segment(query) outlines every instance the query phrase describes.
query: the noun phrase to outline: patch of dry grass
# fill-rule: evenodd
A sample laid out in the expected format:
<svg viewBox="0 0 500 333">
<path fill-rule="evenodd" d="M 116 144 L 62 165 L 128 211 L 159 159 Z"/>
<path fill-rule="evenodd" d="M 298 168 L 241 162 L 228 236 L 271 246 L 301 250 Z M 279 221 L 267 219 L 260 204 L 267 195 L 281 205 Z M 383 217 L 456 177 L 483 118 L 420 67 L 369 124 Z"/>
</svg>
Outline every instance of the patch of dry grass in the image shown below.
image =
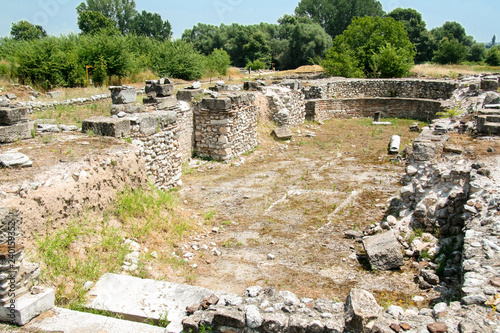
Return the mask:
<svg viewBox="0 0 500 333">
<path fill-rule="evenodd" d="M 453 79 L 457 78 L 459 74 L 466 75 L 472 75 L 481 73 L 486 72 L 495 72 L 500 70 L 500 67 L 493 67 L 481 65 L 449 65 L 427 64 L 419 64 L 414 67 L 410 72 L 419 76 L 426 76 L 430 77 L 439 78 L 449 77 Z"/>
</svg>

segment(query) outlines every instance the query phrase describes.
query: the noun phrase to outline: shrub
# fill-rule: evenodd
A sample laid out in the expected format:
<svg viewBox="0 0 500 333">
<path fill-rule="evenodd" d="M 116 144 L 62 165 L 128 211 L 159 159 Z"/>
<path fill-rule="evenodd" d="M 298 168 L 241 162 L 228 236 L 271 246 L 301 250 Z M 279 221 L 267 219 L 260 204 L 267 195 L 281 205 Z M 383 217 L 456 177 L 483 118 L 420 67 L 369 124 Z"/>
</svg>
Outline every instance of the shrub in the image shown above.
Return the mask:
<svg viewBox="0 0 500 333">
<path fill-rule="evenodd" d="M 486 52 L 486 56 L 485 61 L 488 65 L 493 66 L 500 66 L 500 51 L 499 47 L 492 47 Z"/>
<path fill-rule="evenodd" d="M 373 72 L 373 76 L 385 78 L 397 77 L 399 78 L 408 76 L 410 70 L 414 64 L 411 55 L 406 50 L 402 49 L 398 50 L 390 44 L 388 43 L 380 49 L 378 53 L 374 54 L 370 60 L 370 64 Z"/>
<path fill-rule="evenodd" d="M 196 52 L 191 44 L 184 41 L 177 40 L 173 42 L 165 42 L 161 44 L 152 52 L 151 59 L 151 66 L 154 72 L 161 76 L 169 76 L 186 80 L 195 80 L 201 78 L 205 69 L 205 60 L 197 51 Z"/>
<path fill-rule="evenodd" d="M 215 49 L 207 58 L 207 72 L 222 75 L 227 75 L 227 69 L 231 66 L 231 61 L 228 53 L 222 49 Z"/>
<path fill-rule="evenodd" d="M 267 67 L 265 62 L 263 60 L 257 59 L 253 61 L 248 61 L 246 67 L 244 67 L 248 70 L 251 69 L 256 71 L 259 70 L 264 69 Z"/>
</svg>

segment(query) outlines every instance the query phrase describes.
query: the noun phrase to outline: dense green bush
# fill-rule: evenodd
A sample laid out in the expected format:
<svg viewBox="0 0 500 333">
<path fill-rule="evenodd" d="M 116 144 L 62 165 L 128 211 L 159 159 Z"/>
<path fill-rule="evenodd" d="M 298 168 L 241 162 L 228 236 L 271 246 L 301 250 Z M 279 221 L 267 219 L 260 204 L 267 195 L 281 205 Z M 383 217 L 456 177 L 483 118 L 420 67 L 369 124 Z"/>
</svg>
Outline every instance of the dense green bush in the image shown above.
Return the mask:
<svg viewBox="0 0 500 333">
<path fill-rule="evenodd" d="M 434 54 L 433 61 L 440 64 L 457 64 L 465 60 L 467 53 L 467 47 L 463 44 L 459 42 L 456 38 L 451 38 L 445 37 L 441 42 L 437 50 Z"/>
<path fill-rule="evenodd" d="M 493 66 L 500 66 L 500 47 L 496 46 L 491 48 L 486 52 L 486 56 L 485 61 L 488 65 Z"/>
<path fill-rule="evenodd" d="M 259 59 L 257 59 L 253 61 L 249 61 L 245 67 L 248 70 L 256 70 L 254 71 L 265 69 L 267 67 L 265 62 Z"/>
<path fill-rule="evenodd" d="M 217 74 L 222 75 L 226 75 L 231 62 L 230 58 L 227 52 L 221 49 L 216 49 L 207 57 L 206 61 L 207 73 L 211 76 Z"/>
<path fill-rule="evenodd" d="M 374 77 L 399 77 L 407 75 L 412 65 L 415 54 L 414 46 L 409 39 L 403 24 L 389 17 L 384 18 L 378 17 L 355 18 L 343 34 L 335 38 L 332 48 L 328 53 L 324 63 L 325 73 L 329 75 L 353 77 L 365 76 Z"/>
<path fill-rule="evenodd" d="M 186 80 L 193 80 L 201 78 L 205 71 L 205 58 L 193 49 L 192 44 L 179 40 L 172 42 L 159 43 L 157 48 L 151 52 L 151 69 L 160 76 L 169 76 Z"/>
</svg>

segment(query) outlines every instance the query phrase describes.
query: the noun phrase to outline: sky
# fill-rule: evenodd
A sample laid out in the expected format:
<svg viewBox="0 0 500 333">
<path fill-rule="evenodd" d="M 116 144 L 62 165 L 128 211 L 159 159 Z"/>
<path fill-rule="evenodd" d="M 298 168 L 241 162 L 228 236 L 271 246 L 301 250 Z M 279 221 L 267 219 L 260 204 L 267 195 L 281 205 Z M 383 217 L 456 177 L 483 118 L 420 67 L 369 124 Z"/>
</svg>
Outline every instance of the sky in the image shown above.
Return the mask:
<svg viewBox="0 0 500 333">
<path fill-rule="evenodd" d="M 173 27 L 174 38 L 180 38 L 185 29 L 191 28 L 199 22 L 217 25 L 224 23 L 256 24 L 261 22 L 276 23 L 278 18 L 286 14 L 292 14 L 300 0 L 152 0 L 136 0 L 136 6 L 139 11 L 145 10 L 159 13 L 164 20 L 169 20 Z M 447 21 L 458 21 L 466 30 L 467 34 L 471 35 L 479 42 L 490 42 L 494 34 L 500 36 L 500 26 L 497 21 L 500 14 L 500 0 L 381 0 L 384 10 L 388 12 L 398 7 L 415 9 L 421 13 L 428 29 L 440 26 Z M 1 0 L 3 9 L 0 13 L 0 36 L 4 37 L 9 36 L 12 24 L 21 20 L 26 20 L 34 24 L 42 25 L 50 35 L 58 35 L 73 32 L 78 33 L 76 7 L 83 0 Z"/>
</svg>

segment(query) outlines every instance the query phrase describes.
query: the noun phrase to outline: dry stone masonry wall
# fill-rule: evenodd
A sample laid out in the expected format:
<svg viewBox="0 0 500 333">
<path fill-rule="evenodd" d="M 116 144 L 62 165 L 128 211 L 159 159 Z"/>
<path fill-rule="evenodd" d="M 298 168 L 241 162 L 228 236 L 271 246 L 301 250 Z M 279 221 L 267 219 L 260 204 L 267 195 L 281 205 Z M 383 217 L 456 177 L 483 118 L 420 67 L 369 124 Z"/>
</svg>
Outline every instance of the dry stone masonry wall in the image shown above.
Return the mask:
<svg viewBox="0 0 500 333">
<path fill-rule="evenodd" d="M 218 160 L 230 160 L 254 148 L 257 144 L 257 117 L 258 113 L 257 108 L 253 103 L 255 96 L 251 93 L 239 93 L 217 98 L 205 98 L 196 104 L 194 112 L 195 136 L 195 146 L 194 150 L 195 154 L 201 157 L 206 157 Z"/>
<path fill-rule="evenodd" d="M 304 95 L 299 89 L 292 89 L 288 85 L 284 86 L 279 86 L 261 87 L 262 91 L 268 100 L 269 107 L 272 115 L 272 120 L 277 123 L 277 125 L 282 127 L 293 126 L 297 126 L 303 123 L 306 117 L 305 110 L 305 104 Z M 294 87 L 299 84 L 294 83 L 289 84 Z"/>
<path fill-rule="evenodd" d="M 420 99 L 445 100 L 450 98 L 452 94 L 458 87 L 457 82 L 448 80 L 430 80 L 408 79 L 339 79 L 334 81 L 328 80 L 321 80 L 319 84 L 314 86 L 314 88 L 305 88 L 307 99 L 316 98 L 336 98 L 377 97 L 394 97 Z"/>
<path fill-rule="evenodd" d="M 425 121 L 430 121 L 436 117 L 436 113 L 444 111 L 444 107 L 440 101 L 420 99 L 398 98 L 356 98 L 334 99 L 326 99 L 308 100 L 306 103 L 306 120 L 322 121 L 334 118 L 365 117 L 373 117 L 376 112 L 381 112 L 383 117 L 406 118 L 410 118 Z"/>
</svg>

